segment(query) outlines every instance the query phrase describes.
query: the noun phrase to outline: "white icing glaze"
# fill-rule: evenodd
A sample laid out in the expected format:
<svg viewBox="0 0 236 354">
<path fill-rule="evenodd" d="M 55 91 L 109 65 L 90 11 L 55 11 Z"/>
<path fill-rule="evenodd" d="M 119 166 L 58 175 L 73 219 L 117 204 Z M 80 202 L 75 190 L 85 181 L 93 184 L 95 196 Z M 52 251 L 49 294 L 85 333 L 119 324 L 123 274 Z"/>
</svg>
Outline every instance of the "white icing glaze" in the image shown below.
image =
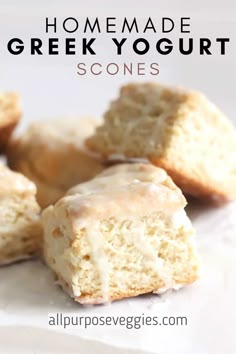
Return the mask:
<svg viewBox="0 0 236 354">
<path fill-rule="evenodd" d="M 133 224 L 132 231 L 132 240 L 135 246 L 142 255 L 143 255 L 146 266 L 150 265 L 155 271 L 160 279 L 162 280 L 165 285 L 169 288 L 171 287 L 173 282 L 172 280 L 172 276 L 167 267 L 165 267 L 163 259 L 161 259 L 151 246 L 147 237 L 145 237 L 145 227 L 144 223 L 141 222 L 136 220 Z"/>
<path fill-rule="evenodd" d="M 187 204 L 181 192 L 177 187 L 173 188 L 173 186 L 165 185 L 164 184 L 167 180 L 170 181 L 169 178 L 164 170 L 148 164 L 135 163 L 137 164 L 122 164 L 114 166 L 104 170 L 104 171 L 88 182 L 80 184 L 70 189 L 67 193 L 67 195 L 74 195 L 79 194 L 84 196 L 88 196 L 92 194 L 111 193 L 124 187 L 128 191 L 134 188 L 140 189 L 140 194 L 143 189 L 153 197 L 157 197 L 155 204 L 160 204 L 162 197 L 162 193 L 165 194 L 165 202 L 177 200 L 183 207 Z M 160 196 L 156 196 L 151 193 L 158 193 Z M 109 198 L 108 194 L 105 199 Z"/>
<path fill-rule="evenodd" d="M 186 229 L 192 229 L 192 225 L 191 222 L 188 217 L 184 209 L 180 209 L 172 214 L 171 217 L 172 226 L 177 229 L 181 227 L 183 227 Z"/>
<path fill-rule="evenodd" d="M 172 275 L 165 263 L 158 255 L 150 244 L 145 234 L 145 227 L 144 223 L 138 220 L 139 217 L 153 212 L 164 211 L 169 220 L 173 228 L 178 229 L 183 226 L 189 228 L 191 224 L 183 210 L 186 202 L 180 191 L 171 184 L 168 184 L 169 180 L 165 171 L 148 164 L 121 164 L 121 165 L 110 167 L 92 180 L 86 183 L 81 184 L 73 188 L 69 191 L 67 196 L 57 203 L 56 206 L 65 205 L 71 217 L 74 230 L 79 230 L 85 228 L 91 251 L 91 257 L 98 272 L 102 287 L 101 291 L 102 297 L 101 303 L 109 301 L 109 272 L 110 266 L 104 250 L 104 240 L 99 227 L 100 221 L 111 217 L 115 217 L 117 222 L 128 219 L 131 223 L 131 230 L 127 237 L 131 238 L 135 248 L 143 255 L 143 259 L 147 266 L 153 268 L 165 285 L 164 288 L 169 289 L 175 286 L 172 279 Z"/>
<path fill-rule="evenodd" d="M 180 284 L 176 284 L 173 279 L 172 274 L 162 258 L 160 258 L 150 244 L 148 239 L 145 235 L 145 224 L 136 219 L 131 219 L 132 227 L 131 232 L 127 232 L 127 237 L 132 240 L 135 248 L 142 254 L 144 263 L 145 266 L 154 269 L 157 274 L 158 278 L 162 280 L 165 285 L 160 289 L 152 293 L 161 294 L 170 289 L 177 290 L 183 286 Z M 111 267 L 109 264 L 108 259 L 104 251 L 104 240 L 100 230 L 98 222 L 94 223 L 91 219 L 89 222 L 78 225 L 75 227 L 83 227 L 88 230 L 87 235 L 91 249 L 91 257 L 98 272 L 101 283 L 101 297 L 98 302 L 106 303 L 109 302 L 109 284 L 110 280 L 109 275 Z M 184 213 L 178 210 L 177 212 L 170 216 L 170 220 L 172 220 L 172 216 L 176 221 L 179 216 L 180 218 L 177 225 L 176 223 L 172 226 L 177 229 L 181 227 L 189 227 L 189 221 L 184 211 Z M 74 287 L 73 290 L 75 296 L 80 296 L 81 294 L 79 289 Z M 93 226 L 91 227 L 89 223 L 93 223 Z"/>
<path fill-rule="evenodd" d="M 98 272 L 101 283 L 102 302 L 105 303 L 109 302 L 109 268 L 110 268 L 107 257 L 105 254 L 104 249 L 104 242 L 103 237 L 99 229 L 99 222 L 95 222 L 92 229 L 91 230 L 87 235 L 91 249 L 91 256 L 94 263 Z"/>
</svg>

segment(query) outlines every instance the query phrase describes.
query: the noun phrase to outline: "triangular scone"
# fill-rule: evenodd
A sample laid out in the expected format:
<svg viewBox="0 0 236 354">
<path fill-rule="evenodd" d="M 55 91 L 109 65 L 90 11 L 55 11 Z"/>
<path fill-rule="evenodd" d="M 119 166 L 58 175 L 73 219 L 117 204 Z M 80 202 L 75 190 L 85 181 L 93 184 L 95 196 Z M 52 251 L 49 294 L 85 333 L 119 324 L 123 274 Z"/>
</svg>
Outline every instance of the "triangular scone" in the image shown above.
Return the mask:
<svg viewBox="0 0 236 354">
<path fill-rule="evenodd" d="M 47 263 L 55 272 L 62 287 L 77 301 L 81 303 L 103 303 L 123 298 L 151 292 L 161 293 L 169 289 L 177 289 L 196 280 L 198 264 L 193 243 L 193 229 L 184 209 L 186 202 L 181 192 L 167 175 L 165 171 L 149 164 L 121 164 L 109 168 L 90 181 L 79 185 L 70 190 L 67 195 L 53 206 L 48 207 L 43 213 L 44 237 L 44 256 Z"/>
<path fill-rule="evenodd" d="M 228 200 L 236 197 L 236 129 L 215 105 L 208 101 L 206 97 L 197 92 L 187 91 L 175 88 L 169 88 L 152 83 L 144 84 L 131 84 L 123 87 L 120 92 L 120 97 L 111 104 L 110 108 L 105 115 L 105 120 L 103 125 L 97 128 L 95 135 L 87 140 L 87 146 L 92 150 L 109 159 L 115 156 L 146 158 L 156 165 L 165 169 L 173 179 L 176 184 L 189 194 L 201 197 L 208 197 L 219 200 Z"/>
<path fill-rule="evenodd" d="M 21 174 L 13 172 L 6 167 L 0 164 L 0 265 L 9 263 L 31 257 L 33 255 L 41 249 L 42 239 L 42 229 L 40 217 L 40 208 L 36 201 L 36 189 L 35 185 Z"/>
<path fill-rule="evenodd" d="M 17 124 L 21 116 L 21 111 L 19 103 L 19 96 L 15 93 L 1 93 L 0 96 L 0 153 L 5 148 L 7 144 L 12 132 Z"/>
</svg>

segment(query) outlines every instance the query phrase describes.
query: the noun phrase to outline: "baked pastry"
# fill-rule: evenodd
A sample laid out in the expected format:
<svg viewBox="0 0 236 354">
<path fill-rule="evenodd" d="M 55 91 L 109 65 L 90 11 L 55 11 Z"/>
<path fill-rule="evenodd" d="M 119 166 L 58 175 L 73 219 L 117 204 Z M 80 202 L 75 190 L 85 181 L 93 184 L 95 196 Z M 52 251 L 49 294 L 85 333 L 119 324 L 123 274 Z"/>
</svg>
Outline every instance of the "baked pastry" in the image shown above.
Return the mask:
<svg viewBox="0 0 236 354">
<path fill-rule="evenodd" d="M 120 97 L 112 103 L 105 115 L 105 120 L 103 125 L 97 128 L 96 133 L 87 140 L 87 145 L 91 150 L 96 152 L 106 159 L 110 159 L 119 156 L 124 158 L 131 157 L 145 158 L 151 161 L 154 165 L 164 168 L 178 186 L 185 192 L 194 196 L 210 198 L 224 201 L 236 197 L 236 131 L 233 125 L 214 104 L 207 100 L 205 96 L 197 92 L 183 90 L 176 88 L 169 88 L 155 83 L 146 83 L 144 84 L 130 84 L 121 88 Z"/>
<path fill-rule="evenodd" d="M 21 116 L 21 110 L 19 104 L 19 97 L 17 94 L 13 93 L 1 93 L 0 96 L 0 152 L 2 152 L 5 148 L 11 134 L 18 122 Z"/>
<path fill-rule="evenodd" d="M 193 243 L 193 229 L 184 209 L 186 202 L 181 192 L 167 175 L 165 171 L 149 164 L 121 164 L 109 168 L 90 181 L 79 185 L 73 188 L 60 200 L 53 206 L 48 207 L 42 214 L 44 233 L 44 255 L 46 262 L 56 274 L 59 282 L 65 290 L 77 301 L 84 304 L 92 304 L 103 303 L 123 298 L 151 292 L 161 293 L 169 289 L 177 289 L 186 284 L 192 283 L 197 277 L 198 264 Z"/>
<path fill-rule="evenodd" d="M 22 136 L 14 139 L 10 142 L 7 154 L 10 167 L 15 170 L 22 173 L 33 181 L 37 187 L 37 198 L 39 203 L 43 208 L 54 203 L 61 197 L 62 197 L 69 188 L 76 184 L 87 180 L 93 177 L 103 169 L 102 163 L 93 156 L 87 152 L 83 145 L 84 138 L 93 132 L 96 122 L 91 119 L 87 118 L 82 120 L 74 119 L 69 119 L 32 123 Z"/>
<path fill-rule="evenodd" d="M 36 201 L 36 189 L 35 185 L 22 175 L 11 171 L 7 167 L 0 164 L 0 214 L 1 218 L 0 229 L 0 265 L 9 263 L 30 257 L 38 251 L 42 242 L 42 227 L 39 215 L 40 212 L 40 208 Z"/>
</svg>

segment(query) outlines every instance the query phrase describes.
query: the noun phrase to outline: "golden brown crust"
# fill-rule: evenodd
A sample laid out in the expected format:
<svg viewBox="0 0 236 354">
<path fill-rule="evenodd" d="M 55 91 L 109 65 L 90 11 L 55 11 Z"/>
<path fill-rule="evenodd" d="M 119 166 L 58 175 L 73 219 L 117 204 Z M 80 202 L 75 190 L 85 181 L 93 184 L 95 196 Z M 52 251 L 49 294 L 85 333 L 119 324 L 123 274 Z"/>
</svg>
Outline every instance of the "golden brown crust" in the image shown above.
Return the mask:
<svg viewBox="0 0 236 354">
<path fill-rule="evenodd" d="M 75 301 L 85 305 L 92 305 L 103 304 L 105 299 L 94 297 L 94 294 L 83 294 L 83 296 L 73 296 L 73 292 L 68 283 L 64 281 L 61 277 L 57 275 L 58 282 L 65 292 L 69 294 Z M 109 302 L 111 302 L 124 299 L 126 298 L 135 297 L 146 294 L 151 293 L 153 293 L 153 287 L 147 288 L 142 288 L 142 287 L 134 290 L 130 290 L 125 292 L 119 291 L 118 291 L 114 293 L 110 293 L 109 298 Z M 176 282 L 176 285 L 180 284 L 180 287 L 191 284 L 197 280 L 199 278 L 197 274 L 197 268 L 194 274 L 194 272 L 188 277 L 178 282 Z M 156 290 L 161 289 L 163 285 L 164 284 L 160 281 L 157 285 L 157 286 Z"/>
<path fill-rule="evenodd" d="M 231 197 L 230 191 L 226 194 L 225 188 L 221 188 L 221 185 L 213 185 L 208 183 L 207 176 L 204 176 L 204 171 L 200 177 L 193 174 L 189 176 L 184 169 L 180 169 L 175 165 L 174 161 L 169 161 L 163 158 L 156 158 L 150 157 L 150 160 L 153 164 L 166 170 L 168 174 L 169 174 L 178 186 L 181 186 L 182 190 L 187 194 L 191 195 L 198 198 L 200 196 L 202 199 L 211 200 L 216 203 L 224 203 L 231 200 L 232 196 Z"/>
<path fill-rule="evenodd" d="M 17 94 L 13 93 L 8 93 L 4 94 L 0 94 L 0 152 L 2 152 L 6 147 L 9 139 L 21 116 L 21 110 L 19 106 L 19 97 Z"/>
<path fill-rule="evenodd" d="M 62 197 L 65 193 L 66 189 L 58 186 L 56 184 L 52 185 L 48 183 L 46 179 L 42 178 L 42 176 L 34 170 L 34 165 L 29 162 L 26 158 L 24 160 L 24 156 L 23 150 L 21 151 L 20 147 L 15 140 L 14 144 L 10 144 L 10 150 L 9 147 L 7 153 L 8 159 L 8 163 L 11 168 L 15 171 L 17 171 L 21 173 L 34 182 L 37 188 L 37 200 L 40 206 L 43 208 L 47 207 L 49 204 L 53 204 Z M 16 150 L 14 151 L 15 146 Z"/>
<path fill-rule="evenodd" d="M 142 288 L 142 287 L 134 290 L 130 290 L 126 292 L 118 291 L 116 293 L 110 294 L 109 302 L 110 301 L 111 302 L 131 297 L 134 297 L 150 293 L 153 293 L 153 289 L 152 287 L 148 288 Z M 84 304 L 92 304 L 90 305 L 103 303 L 102 299 L 94 299 L 92 295 L 93 294 L 85 294 L 82 296 L 73 298 L 78 302 Z M 177 280 L 176 284 L 177 286 L 180 285 L 180 287 L 191 284 L 197 280 L 198 279 L 197 270 L 196 268 L 196 271 L 194 275 L 194 270 L 190 277 L 186 277 L 182 280 L 178 282 Z M 158 294 L 158 290 L 162 288 L 163 284 L 162 282 L 158 282 L 156 290 Z"/>
<path fill-rule="evenodd" d="M 112 102 L 109 110 L 105 113 L 103 125 L 97 128 L 96 133 L 85 142 L 88 148 L 98 153 L 106 160 L 122 157 L 125 159 L 130 158 L 146 158 L 154 164 L 167 170 L 174 181 L 185 193 L 198 197 L 216 200 L 222 202 L 236 198 L 236 131 L 234 127 L 221 111 L 203 95 L 193 91 L 186 91 L 176 88 L 170 88 L 155 84 L 148 83 L 144 84 L 130 84 L 121 88 L 120 96 L 116 101 Z"/>
<path fill-rule="evenodd" d="M 10 123 L 5 126 L 0 127 L 0 151 L 3 152 L 4 152 L 8 143 L 10 137 L 17 124 L 18 121 Z"/>
<path fill-rule="evenodd" d="M 64 280 L 61 274 L 55 273 L 56 278 L 59 284 L 65 292 L 69 294 L 75 301 L 85 305 L 87 304 L 93 305 L 100 304 L 104 303 L 104 299 L 97 297 L 92 293 L 84 293 L 80 296 L 74 296 L 73 290 L 68 282 Z M 135 289 L 131 289 L 125 292 L 120 290 L 120 291 L 116 290 L 115 292 L 109 294 L 109 302 L 111 302 L 131 297 L 134 297 L 154 292 L 153 286 L 149 287 L 150 288 L 139 286 Z M 197 265 L 192 268 L 191 272 L 187 276 L 186 274 L 180 279 L 176 280 L 176 290 L 179 284 L 180 288 L 186 285 L 192 284 L 194 282 L 199 278 Z M 163 283 L 160 279 L 156 285 L 156 292 L 163 287 Z"/>
<path fill-rule="evenodd" d="M 20 137 L 10 141 L 7 151 L 7 157 L 9 166 L 13 169 L 24 174 L 36 184 L 37 188 L 37 197 L 38 201 L 43 208 L 56 202 L 59 198 L 63 196 L 69 188 L 76 184 L 87 180 L 93 177 L 103 169 L 103 163 L 97 159 L 85 150 L 83 144 L 85 136 L 89 135 L 93 130 L 96 122 L 90 118 L 78 119 L 64 119 L 55 121 L 43 122 L 36 122 L 30 125 L 27 131 Z"/>
</svg>

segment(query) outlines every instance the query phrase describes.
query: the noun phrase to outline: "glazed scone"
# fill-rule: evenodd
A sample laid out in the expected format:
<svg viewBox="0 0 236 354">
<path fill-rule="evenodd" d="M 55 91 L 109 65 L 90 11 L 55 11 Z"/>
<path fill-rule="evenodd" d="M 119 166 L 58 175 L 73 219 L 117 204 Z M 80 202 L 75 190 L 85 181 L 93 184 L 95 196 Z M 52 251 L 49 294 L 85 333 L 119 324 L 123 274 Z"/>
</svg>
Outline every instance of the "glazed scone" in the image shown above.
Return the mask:
<svg viewBox="0 0 236 354">
<path fill-rule="evenodd" d="M 36 189 L 35 185 L 21 174 L 11 171 L 7 167 L 0 164 L 0 214 L 1 218 L 0 227 L 0 265 L 7 264 L 19 260 L 31 257 L 33 255 L 40 249 L 42 242 L 42 227 L 39 214 L 41 209 L 36 201 Z"/>
<path fill-rule="evenodd" d="M 70 190 L 67 195 L 52 206 L 43 211 L 44 243 L 44 257 L 47 263 L 55 273 L 61 286 L 77 301 L 83 304 L 91 304 L 104 303 L 123 298 L 151 292 L 161 293 L 169 289 L 177 289 L 194 281 L 197 277 L 198 263 L 193 242 L 193 229 L 184 209 L 186 202 L 181 192 L 167 175 L 165 171 L 149 164 L 122 164 L 109 168 L 90 181 L 79 185 Z"/>
<path fill-rule="evenodd" d="M 33 122 L 22 136 L 11 140 L 7 153 L 8 163 L 11 168 L 22 173 L 33 181 L 37 187 L 37 199 L 42 208 L 54 203 L 61 197 L 62 197 L 69 188 L 78 183 L 83 182 L 93 177 L 102 170 L 103 167 L 101 162 L 93 156 L 87 152 L 83 145 L 85 138 L 92 133 L 97 122 L 89 118 L 82 119 L 66 119 L 43 122 Z"/>
<path fill-rule="evenodd" d="M 151 161 L 154 165 L 164 168 L 182 190 L 191 195 L 225 201 L 236 197 L 236 131 L 234 127 L 218 108 L 203 95 L 197 92 L 183 90 L 176 88 L 170 88 L 152 83 L 130 84 L 121 88 L 120 95 L 118 99 L 112 103 L 105 115 L 105 120 L 103 125 L 97 128 L 95 135 L 87 140 L 87 146 L 107 159 L 110 159 L 115 156 L 139 158 L 145 158 Z"/>
<path fill-rule="evenodd" d="M 2 152 L 5 148 L 10 137 L 21 116 L 21 111 L 19 103 L 19 97 L 17 94 L 13 93 L 0 93 L 0 152 Z"/>
</svg>

